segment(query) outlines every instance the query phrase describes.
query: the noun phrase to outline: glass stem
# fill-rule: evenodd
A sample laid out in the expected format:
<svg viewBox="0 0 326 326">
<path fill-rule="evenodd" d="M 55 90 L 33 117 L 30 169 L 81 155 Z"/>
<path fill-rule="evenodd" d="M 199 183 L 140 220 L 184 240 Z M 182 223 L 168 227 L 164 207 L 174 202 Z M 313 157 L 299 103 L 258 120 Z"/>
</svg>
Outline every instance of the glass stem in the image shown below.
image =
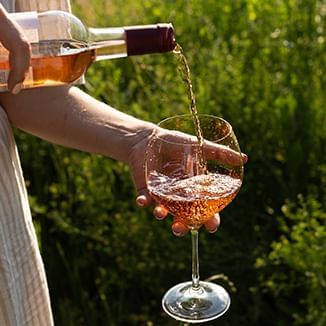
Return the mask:
<svg viewBox="0 0 326 326">
<path fill-rule="evenodd" d="M 191 229 L 192 252 L 192 288 L 195 290 L 199 288 L 199 264 L 198 245 L 198 230 L 196 229 Z"/>
</svg>

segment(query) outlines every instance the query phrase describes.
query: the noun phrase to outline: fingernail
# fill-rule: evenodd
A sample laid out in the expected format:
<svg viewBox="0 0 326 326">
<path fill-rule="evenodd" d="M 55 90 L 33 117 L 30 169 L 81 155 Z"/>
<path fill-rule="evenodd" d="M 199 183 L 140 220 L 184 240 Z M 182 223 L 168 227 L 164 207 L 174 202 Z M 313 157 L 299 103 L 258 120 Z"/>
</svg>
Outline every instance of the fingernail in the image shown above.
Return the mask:
<svg viewBox="0 0 326 326">
<path fill-rule="evenodd" d="M 247 163 L 248 159 L 248 156 L 247 155 L 242 153 L 243 162 L 246 163 Z"/>
<path fill-rule="evenodd" d="M 209 233 L 215 233 L 217 231 L 218 227 L 216 227 L 216 228 L 208 230 Z"/>
<path fill-rule="evenodd" d="M 172 229 L 173 234 L 178 237 L 184 235 L 180 232 L 177 232 L 173 230 Z"/>
<path fill-rule="evenodd" d="M 165 215 L 161 215 L 156 213 L 155 211 L 154 214 L 153 214 L 157 220 L 163 220 L 165 217 Z"/>
<path fill-rule="evenodd" d="M 143 196 L 139 196 L 136 200 L 137 205 L 140 207 L 144 207 L 146 203 L 146 198 Z"/>
<path fill-rule="evenodd" d="M 184 236 L 186 232 L 185 226 L 181 223 L 179 222 L 175 222 L 172 227 L 172 231 L 175 236 Z"/>
<path fill-rule="evenodd" d="M 156 206 L 154 209 L 153 213 L 155 217 L 159 220 L 164 219 L 168 213 L 166 209 L 161 206 Z"/>
<path fill-rule="evenodd" d="M 20 92 L 22 87 L 22 83 L 17 83 L 13 88 L 11 92 L 12 94 L 16 95 Z"/>
</svg>

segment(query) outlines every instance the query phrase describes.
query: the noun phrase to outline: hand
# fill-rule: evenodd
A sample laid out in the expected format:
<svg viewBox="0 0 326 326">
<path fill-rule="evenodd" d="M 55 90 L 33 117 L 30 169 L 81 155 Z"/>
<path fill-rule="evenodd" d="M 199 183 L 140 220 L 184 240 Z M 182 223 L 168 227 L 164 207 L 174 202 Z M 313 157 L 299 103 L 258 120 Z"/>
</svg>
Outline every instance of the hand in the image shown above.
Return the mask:
<svg viewBox="0 0 326 326">
<path fill-rule="evenodd" d="M 186 235 L 189 230 L 189 228 L 183 223 L 173 218 L 173 222 L 171 228 L 172 231 L 174 235 L 182 237 L 182 236 Z M 213 217 L 204 224 L 205 228 L 209 233 L 213 233 L 216 232 L 220 224 L 220 217 L 218 213 L 217 213 L 213 215 Z M 163 206 L 162 205 L 158 205 L 154 208 L 153 215 L 157 218 L 155 219 L 161 220 L 165 219 L 168 214 L 168 210 Z M 137 199 L 138 200 L 140 199 L 140 195 Z"/>
<path fill-rule="evenodd" d="M 179 221 L 178 222 L 174 217 L 171 229 L 174 235 L 179 236 L 184 236 L 190 230 L 186 225 Z M 220 218 L 218 212 L 208 221 L 204 224 L 206 229 L 210 234 L 216 232 L 220 223 Z M 141 194 L 136 198 L 136 202 L 139 207 L 145 207 L 152 203 L 152 200 L 147 190 L 144 190 L 142 194 Z M 155 216 L 157 220 L 162 220 L 166 218 L 168 214 L 168 210 L 164 206 L 157 204 L 153 211 L 153 215 Z"/>
<path fill-rule="evenodd" d="M 130 153 L 129 158 L 130 158 L 129 163 L 133 176 L 134 181 L 138 194 L 136 202 L 139 207 L 148 207 L 153 201 L 150 196 L 146 186 L 144 171 L 144 159 L 146 152 L 147 146 L 152 134 L 147 132 L 133 147 Z M 239 158 L 239 154 L 224 146 L 214 144 L 210 142 L 206 142 L 204 149 L 206 157 L 215 158 L 224 161 L 230 164 L 238 164 L 240 159 L 246 164 L 248 157 L 244 154 Z M 174 219 L 171 228 L 173 233 L 177 236 L 184 236 L 189 230 L 186 225 Z M 213 233 L 218 229 L 220 222 L 219 214 L 215 214 L 210 220 L 205 223 L 205 227 L 208 232 Z M 161 205 L 157 204 L 156 205 L 153 211 L 153 215 L 159 220 L 165 219 L 168 214 L 168 212 L 166 208 Z M 171 132 L 163 129 L 159 131 L 168 135 L 166 137 L 190 137 L 178 132 Z"/>
<path fill-rule="evenodd" d="M 11 93 L 16 94 L 20 92 L 25 76 L 29 66 L 31 54 L 30 53 L 30 47 L 28 42 L 25 37 L 23 32 L 20 27 L 15 21 L 11 20 L 8 14 L 2 5 L 0 3 L 0 41 L 5 48 L 9 51 L 9 57 L 10 71 L 8 79 L 8 89 Z"/>
</svg>

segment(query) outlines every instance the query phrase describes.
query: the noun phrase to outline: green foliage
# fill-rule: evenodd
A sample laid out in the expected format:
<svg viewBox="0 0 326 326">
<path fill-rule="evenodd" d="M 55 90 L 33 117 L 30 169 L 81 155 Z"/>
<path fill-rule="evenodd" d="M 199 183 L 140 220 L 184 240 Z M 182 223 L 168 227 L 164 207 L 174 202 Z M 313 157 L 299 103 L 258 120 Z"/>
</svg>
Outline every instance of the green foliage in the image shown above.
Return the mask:
<svg viewBox="0 0 326 326">
<path fill-rule="evenodd" d="M 119 26 L 172 21 L 175 28 L 177 40 L 183 48 L 190 66 L 199 111 L 222 116 L 231 122 L 244 152 L 249 156 L 243 188 L 234 202 L 222 212 L 222 225 L 216 235 L 210 235 L 203 231 L 200 235 L 201 275 L 203 279 L 223 273 L 234 283 L 231 310 L 213 325 L 325 325 L 325 224 L 326 154 L 325 65 L 325 3 L 315 0 L 262 1 L 252 0 L 188 1 L 72 0 L 74 12 L 90 26 Z M 169 230 L 170 221 L 158 222 L 153 219 L 150 210 L 138 210 L 134 203 L 135 194 L 128 168 L 120 162 L 51 145 L 17 131 L 17 138 L 34 218 L 45 263 L 57 325 L 177 325 L 162 313 L 160 301 L 165 290 L 176 283 L 190 278 L 190 240 L 173 238 Z M 86 91 L 97 98 L 139 118 L 156 122 L 172 114 L 188 112 L 187 92 L 178 73 L 176 59 L 172 54 L 156 54 L 94 63 L 87 73 Z M 298 194 L 304 198 L 297 201 Z"/>
<path fill-rule="evenodd" d="M 321 204 L 313 198 L 308 198 L 305 201 L 302 196 L 298 196 L 299 205 L 291 202 L 284 204 L 282 208 L 283 216 L 279 219 L 280 229 L 282 233 L 278 240 L 273 241 L 271 245 L 271 251 L 262 258 L 258 258 L 256 262 L 256 267 L 265 271 L 261 284 L 262 292 L 268 293 L 271 292 L 275 298 L 279 309 L 291 311 L 294 321 L 294 325 L 326 325 L 326 269 L 325 265 L 326 261 L 326 213 L 322 209 Z M 301 308 L 294 310 L 290 308 L 294 304 Z"/>
</svg>

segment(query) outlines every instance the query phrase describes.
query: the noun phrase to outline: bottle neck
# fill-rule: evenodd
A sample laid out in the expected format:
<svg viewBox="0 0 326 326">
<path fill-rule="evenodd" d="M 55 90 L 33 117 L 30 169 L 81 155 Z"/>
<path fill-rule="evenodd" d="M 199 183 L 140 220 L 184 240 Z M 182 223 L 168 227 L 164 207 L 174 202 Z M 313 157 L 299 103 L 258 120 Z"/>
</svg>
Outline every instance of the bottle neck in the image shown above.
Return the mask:
<svg viewBox="0 0 326 326">
<path fill-rule="evenodd" d="M 146 25 L 111 28 L 89 28 L 89 47 L 95 51 L 95 61 L 129 56 L 146 54 L 167 52 L 171 51 L 175 48 L 176 44 L 174 36 L 174 32 L 172 24 L 159 24 L 155 25 Z"/>
<path fill-rule="evenodd" d="M 89 48 L 95 51 L 95 61 L 117 58 L 126 57 L 127 55 L 127 47 L 125 37 L 125 33 L 124 28 L 121 27 L 117 28 L 88 28 L 89 36 Z"/>
</svg>

